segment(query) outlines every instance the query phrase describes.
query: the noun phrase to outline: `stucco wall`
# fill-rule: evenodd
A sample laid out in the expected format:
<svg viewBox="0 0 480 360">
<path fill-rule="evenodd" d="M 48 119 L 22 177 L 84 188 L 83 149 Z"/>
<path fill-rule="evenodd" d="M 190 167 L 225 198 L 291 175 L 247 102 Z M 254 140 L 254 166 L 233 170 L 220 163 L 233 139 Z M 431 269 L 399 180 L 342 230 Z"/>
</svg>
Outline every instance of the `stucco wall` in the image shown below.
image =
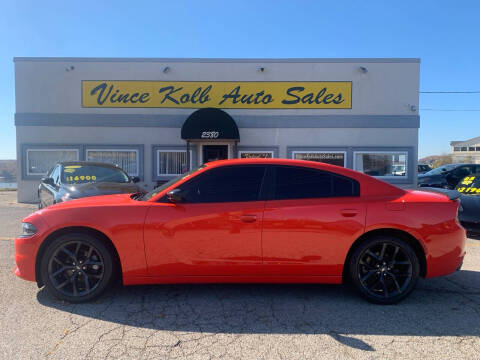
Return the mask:
<svg viewBox="0 0 480 360">
<path fill-rule="evenodd" d="M 154 146 L 185 146 L 185 141 L 180 138 L 180 128 L 182 123 L 195 109 L 125 108 L 81 108 L 81 80 L 147 80 L 170 81 L 352 81 L 352 109 L 232 109 L 226 110 L 237 122 L 240 132 L 239 147 L 273 146 L 280 157 L 290 157 L 289 149 L 302 147 L 309 148 L 340 148 L 349 153 L 347 166 L 352 167 L 353 152 L 360 149 L 408 149 L 411 170 L 408 183 L 399 181 L 401 186 L 415 186 L 418 138 L 418 105 L 419 63 L 417 59 L 331 59 L 249 60 L 149 59 L 70 59 L 16 58 L 15 63 L 16 110 L 19 202 L 35 202 L 39 179 L 27 180 L 22 174 L 23 168 L 22 150 L 29 144 L 118 145 L 143 144 L 143 184 L 150 190 L 154 184 L 152 150 Z M 168 66 L 170 70 L 164 74 L 163 69 Z M 360 67 L 366 68 L 367 72 L 361 71 Z M 265 72 L 258 71 L 261 66 Z"/>
<path fill-rule="evenodd" d="M 299 129 L 291 128 L 240 128 L 241 147 L 273 146 L 278 147 L 280 158 L 288 157 L 287 147 L 329 148 L 340 148 L 353 151 L 358 148 L 367 148 L 373 146 L 391 150 L 396 147 L 413 148 L 413 156 L 415 161 L 418 135 L 418 129 L 414 128 L 344 128 L 340 129 L 330 128 L 303 128 Z M 22 126 L 17 128 L 18 149 L 16 153 L 21 154 L 22 150 L 20 144 L 64 144 L 113 145 L 144 144 L 144 180 L 141 184 L 152 190 L 155 183 L 152 179 L 152 145 L 172 145 L 185 146 L 185 142 L 180 139 L 180 128 L 124 128 L 120 127 L 108 128 L 85 127 L 50 127 Z M 20 175 L 18 179 L 19 195 L 19 202 L 35 202 L 37 198 L 36 191 L 38 180 L 22 180 Z M 402 185 L 414 186 L 414 182 Z M 19 162 L 19 170 L 23 164 Z M 347 166 L 352 167 L 351 161 Z M 415 173 L 413 179 L 417 178 Z"/>
<path fill-rule="evenodd" d="M 412 112 L 411 105 L 418 107 L 419 63 L 406 59 L 410 62 L 390 62 L 386 59 L 381 62 L 373 62 L 372 58 L 361 61 L 343 63 L 339 60 L 330 62 L 273 62 L 269 61 L 245 62 L 226 60 L 222 62 L 155 61 L 149 62 L 108 61 L 48 60 L 37 61 L 19 58 L 15 63 L 16 95 L 16 113 L 130 113 L 161 114 L 174 113 L 189 114 L 192 110 L 184 109 L 104 109 L 81 108 L 81 80 L 142 80 L 175 81 L 335 81 L 352 81 L 352 109 L 290 110 L 267 110 L 271 114 L 330 114 L 407 115 L 418 114 L 417 110 Z M 265 110 L 232 110 L 230 114 L 265 114 Z M 369 71 L 364 73 L 358 69 L 363 66 Z M 166 74 L 162 71 L 167 65 L 170 69 Z M 265 72 L 259 72 L 258 67 L 264 67 Z M 74 70 L 66 71 L 72 65 Z"/>
</svg>

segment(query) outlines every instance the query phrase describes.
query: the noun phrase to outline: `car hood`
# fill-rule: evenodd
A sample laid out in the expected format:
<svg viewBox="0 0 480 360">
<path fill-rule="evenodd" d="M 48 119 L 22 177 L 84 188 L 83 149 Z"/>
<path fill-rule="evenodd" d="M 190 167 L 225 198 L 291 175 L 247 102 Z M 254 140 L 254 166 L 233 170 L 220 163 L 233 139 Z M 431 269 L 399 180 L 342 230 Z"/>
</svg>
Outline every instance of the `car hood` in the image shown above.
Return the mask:
<svg viewBox="0 0 480 360">
<path fill-rule="evenodd" d="M 133 183 L 124 183 L 104 182 L 99 183 L 92 183 L 76 184 L 65 186 L 65 192 L 69 194 L 72 199 L 93 196 L 114 194 L 131 193 L 142 191 L 140 187 Z"/>
<path fill-rule="evenodd" d="M 419 184 L 431 182 L 430 183 L 442 182 L 444 181 L 444 177 L 441 175 L 433 175 L 419 174 L 418 177 L 418 182 Z"/>
<path fill-rule="evenodd" d="M 103 195 L 86 197 L 57 203 L 43 209 L 39 212 L 51 210 L 58 210 L 70 208 L 92 207 L 101 206 L 109 206 L 126 205 L 137 201 L 131 198 L 131 194 L 114 194 L 112 195 Z"/>
<path fill-rule="evenodd" d="M 434 179 L 440 178 L 443 176 L 439 175 L 428 175 L 425 173 L 421 174 L 418 174 L 418 178 L 421 179 L 429 178 Z"/>
</svg>

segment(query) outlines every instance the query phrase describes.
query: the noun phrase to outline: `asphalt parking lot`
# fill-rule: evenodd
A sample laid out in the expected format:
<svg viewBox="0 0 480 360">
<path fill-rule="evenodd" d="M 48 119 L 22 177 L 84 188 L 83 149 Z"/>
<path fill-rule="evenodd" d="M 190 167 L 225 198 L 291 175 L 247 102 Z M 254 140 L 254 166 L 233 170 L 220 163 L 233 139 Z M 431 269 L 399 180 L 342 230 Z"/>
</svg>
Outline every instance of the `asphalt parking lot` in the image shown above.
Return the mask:
<svg viewBox="0 0 480 360">
<path fill-rule="evenodd" d="M 412 295 L 401 304 L 390 306 L 373 305 L 361 300 L 353 290 L 346 286 L 314 285 L 185 285 L 117 287 L 95 302 L 75 305 L 55 300 L 33 283 L 17 279 L 13 273 L 13 237 L 20 231 L 20 219 L 36 209 L 34 205 L 16 204 L 16 192 L 0 192 L 0 358 L 5 359 L 92 359 L 103 358 L 168 359 L 181 358 L 204 359 L 382 359 L 386 358 L 419 359 L 480 359 L 480 239 L 468 239 L 467 254 L 462 270 L 444 278 L 421 281 Z"/>
</svg>

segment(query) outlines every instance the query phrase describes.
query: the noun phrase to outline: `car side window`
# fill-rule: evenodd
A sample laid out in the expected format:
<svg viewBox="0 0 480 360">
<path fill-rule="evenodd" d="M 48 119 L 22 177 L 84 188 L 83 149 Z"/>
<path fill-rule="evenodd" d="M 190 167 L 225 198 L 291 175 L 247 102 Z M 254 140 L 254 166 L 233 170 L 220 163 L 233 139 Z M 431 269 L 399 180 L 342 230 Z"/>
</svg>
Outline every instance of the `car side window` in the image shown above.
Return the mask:
<svg viewBox="0 0 480 360">
<path fill-rule="evenodd" d="M 59 166 L 61 165 L 57 166 L 57 168 L 55 176 L 54 181 L 56 185 L 60 185 L 61 181 L 61 166 Z"/>
<path fill-rule="evenodd" d="M 319 198 L 332 197 L 359 196 L 360 192 L 359 184 L 356 180 L 346 177 L 328 172 L 309 168 L 297 167 L 277 166 L 274 173 L 275 178 L 274 185 L 275 183 L 274 199 L 278 200 L 293 199 Z"/>
<path fill-rule="evenodd" d="M 214 168 L 180 186 L 181 192 L 184 202 L 191 203 L 237 202 L 252 201 L 256 201 L 259 199 L 260 191 L 266 168 L 265 166 L 233 166 L 229 167 L 224 167 Z"/>
<path fill-rule="evenodd" d="M 53 170 L 50 175 L 49 177 L 51 177 L 54 181 L 55 184 L 59 185 L 60 181 L 59 180 L 60 171 L 60 167 L 58 164 Z"/>
<path fill-rule="evenodd" d="M 458 168 L 453 171 L 453 175 L 458 178 L 462 178 L 468 175 L 472 174 L 473 170 L 472 167 L 468 166 L 463 166 Z"/>
</svg>

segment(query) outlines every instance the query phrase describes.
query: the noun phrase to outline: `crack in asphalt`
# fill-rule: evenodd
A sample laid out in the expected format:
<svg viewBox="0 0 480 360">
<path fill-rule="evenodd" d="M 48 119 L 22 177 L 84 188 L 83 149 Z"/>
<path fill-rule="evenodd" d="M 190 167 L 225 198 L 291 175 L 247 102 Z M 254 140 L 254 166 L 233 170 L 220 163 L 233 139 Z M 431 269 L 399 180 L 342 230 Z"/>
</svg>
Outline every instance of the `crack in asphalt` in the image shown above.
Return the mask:
<svg viewBox="0 0 480 360">
<path fill-rule="evenodd" d="M 187 286 L 178 288 L 174 287 L 163 289 L 143 287 L 140 291 L 120 288 L 107 295 L 100 304 L 79 304 L 57 303 L 57 307 L 69 312 L 69 327 L 46 356 L 48 358 L 62 358 L 66 350 L 58 353 L 60 348 L 68 346 L 66 340 L 81 332 L 92 331 L 93 319 L 100 319 L 107 324 L 105 330 L 98 329 L 95 339 L 81 357 L 85 359 L 101 358 L 108 359 L 130 358 L 143 359 L 159 358 L 172 359 L 195 357 L 214 359 L 226 359 L 243 358 L 241 354 L 260 353 L 259 358 L 290 359 L 271 343 L 257 349 L 244 343 L 250 334 L 256 334 L 257 338 L 268 336 L 268 329 L 274 329 L 280 336 L 289 334 L 288 346 L 297 359 L 311 358 L 303 346 L 298 346 L 296 339 L 311 335 L 328 336 L 339 346 L 344 357 L 356 358 L 356 351 L 367 352 L 379 351 L 367 340 L 369 336 L 354 336 L 343 329 L 329 329 L 329 324 L 318 317 L 310 318 L 312 306 L 318 302 L 312 294 L 312 287 L 306 287 L 303 294 L 295 294 L 295 288 L 286 288 L 284 297 L 279 296 L 279 288 L 271 287 L 267 289 L 229 286 Z M 435 293 L 447 296 L 460 296 L 464 301 L 463 306 L 468 306 L 478 314 L 479 302 L 474 297 L 480 294 L 475 292 L 462 293 L 462 285 L 448 278 L 446 282 L 454 288 L 419 288 L 418 292 Z M 478 336 L 467 337 L 463 336 L 454 342 L 462 354 L 469 354 L 471 348 L 478 347 Z M 387 348 L 402 343 L 401 339 L 395 338 L 386 343 Z M 445 336 L 441 331 L 434 334 L 432 329 L 433 338 Z M 374 312 L 381 313 L 381 307 L 374 307 Z M 228 328 L 235 329 L 237 333 L 226 332 Z M 401 352 L 396 351 L 392 354 L 400 356 Z"/>
</svg>

